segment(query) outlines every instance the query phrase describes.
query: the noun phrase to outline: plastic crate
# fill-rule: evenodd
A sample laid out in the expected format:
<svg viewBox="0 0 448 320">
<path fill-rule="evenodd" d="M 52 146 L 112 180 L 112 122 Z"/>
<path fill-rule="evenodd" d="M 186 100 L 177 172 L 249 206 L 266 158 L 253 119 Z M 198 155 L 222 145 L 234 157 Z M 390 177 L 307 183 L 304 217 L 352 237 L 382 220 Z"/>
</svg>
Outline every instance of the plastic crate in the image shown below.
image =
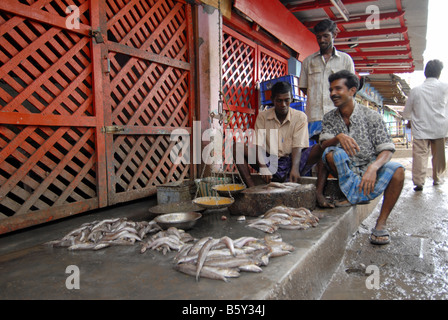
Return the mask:
<svg viewBox="0 0 448 320">
<path fill-rule="evenodd" d="M 271 95 L 271 89 L 274 84 L 278 82 L 283 81 L 290 83 L 292 87 L 293 100 L 299 100 L 304 98 L 300 96 L 299 79 L 297 76 L 292 75 L 288 75 L 274 79 L 268 80 L 260 83 L 261 100 L 261 104 L 266 105 L 272 104 Z"/>
<path fill-rule="evenodd" d="M 305 105 L 304 101 L 297 101 L 299 102 L 294 102 L 290 104 L 290 107 L 296 110 L 298 110 L 304 112 L 305 112 Z"/>
</svg>

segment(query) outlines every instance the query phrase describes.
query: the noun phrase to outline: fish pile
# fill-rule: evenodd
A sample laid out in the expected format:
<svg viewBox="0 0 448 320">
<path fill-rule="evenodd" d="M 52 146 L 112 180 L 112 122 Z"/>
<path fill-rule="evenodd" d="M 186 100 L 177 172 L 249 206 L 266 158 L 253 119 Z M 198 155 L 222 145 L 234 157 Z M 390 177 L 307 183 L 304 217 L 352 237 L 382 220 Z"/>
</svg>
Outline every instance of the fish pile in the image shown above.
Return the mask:
<svg viewBox="0 0 448 320">
<path fill-rule="evenodd" d="M 258 192 L 261 190 L 269 191 L 284 190 L 292 191 L 298 188 L 302 185 L 301 184 L 293 182 L 286 182 L 282 183 L 278 182 L 270 182 L 269 184 L 263 185 L 258 186 L 255 188 L 246 189 L 245 193 Z"/>
<path fill-rule="evenodd" d="M 165 255 L 172 250 L 178 251 L 187 243 L 191 242 L 195 240 L 190 234 L 181 229 L 178 229 L 174 227 L 171 227 L 166 230 L 162 230 L 148 238 L 141 243 L 141 248 L 140 252 L 143 253 L 150 249 L 162 252 L 164 256 Z"/>
<path fill-rule="evenodd" d="M 205 237 L 191 243 L 184 244 L 180 249 L 174 260 L 175 265 L 174 269 L 180 272 L 196 277 L 196 281 L 199 281 L 200 277 L 229 282 L 228 278 L 240 277 L 240 272 L 262 272 L 261 266 L 267 266 L 270 258 L 282 256 L 288 254 L 295 249 L 294 247 L 286 243 L 278 236 L 273 236 L 269 235 L 262 239 L 246 236 L 233 240 L 226 236 L 217 239 L 212 237 Z"/>
<path fill-rule="evenodd" d="M 303 207 L 299 208 L 295 208 L 283 206 L 276 206 L 268 211 L 259 218 L 248 221 L 248 226 L 271 234 L 277 231 L 279 228 L 293 230 L 302 230 L 318 226 L 319 218 L 312 214 L 310 210 Z"/>
<path fill-rule="evenodd" d="M 99 250 L 110 246 L 119 245 L 132 245 L 137 241 L 141 241 L 147 234 L 155 232 L 162 229 L 153 221 L 148 222 L 146 221 L 137 222 L 129 221 L 125 218 L 118 218 L 114 219 L 107 219 L 83 224 L 78 228 L 70 232 L 59 240 L 47 242 L 47 244 L 56 247 L 67 247 L 68 250 Z"/>
</svg>

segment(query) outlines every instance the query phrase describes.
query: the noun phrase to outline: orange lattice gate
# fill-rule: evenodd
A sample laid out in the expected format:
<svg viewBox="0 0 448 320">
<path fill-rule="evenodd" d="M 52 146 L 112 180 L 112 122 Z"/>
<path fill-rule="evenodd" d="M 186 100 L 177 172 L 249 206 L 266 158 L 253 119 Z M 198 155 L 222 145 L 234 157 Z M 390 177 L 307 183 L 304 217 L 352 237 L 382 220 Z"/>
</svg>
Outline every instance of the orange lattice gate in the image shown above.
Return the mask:
<svg viewBox="0 0 448 320">
<path fill-rule="evenodd" d="M 228 123 L 223 123 L 224 129 L 232 129 L 235 138 L 242 137 L 237 131 L 239 129 L 243 131 L 254 127 L 255 122 L 259 106 L 259 91 L 257 87 L 259 82 L 283 76 L 287 74 L 287 60 L 270 51 L 248 39 L 239 33 L 224 25 L 223 32 L 222 58 L 223 88 L 223 93 L 225 101 L 224 108 L 228 114 Z M 230 168 L 228 165 L 226 170 L 233 171 L 236 167 Z M 225 150 L 224 152 L 230 155 L 230 150 Z"/>
<path fill-rule="evenodd" d="M 238 128 L 244 130 L 249 128 L 253 128 L 258 111 L 259 103 L 257 85 L 259 82 L 283 76 L 287 74 L 287 60 L 251 41 L 239 33 L 224 25 L 223 32 L 223 64 L 223 94 L 228 105 L 224 104 L 224 109 L 230 113 L 230 120 L 228 124 L 225 128 L 237 129 Z"/>
<path fill-rule="evenodd" d="M 169 133 L 175 128 L 183 128 L 190 132 L 193 107 L 193 40 L 191 7 L 183 1 L 127 0 L 73 0 L 76 9 L 67 10 L 67 3 L 60 0 L 2 0 L 0 4 L 0 234 L 63 217 L 116 203 L 143 197 L 155 193 L 155 185 L 189 177 L 190 167 L 186 165 L 172 165 L 169 154 L 174 142 L 169 141 Z M 78 14 L 79 19 L 67 25 L 67 15 Z"/>
</svg>

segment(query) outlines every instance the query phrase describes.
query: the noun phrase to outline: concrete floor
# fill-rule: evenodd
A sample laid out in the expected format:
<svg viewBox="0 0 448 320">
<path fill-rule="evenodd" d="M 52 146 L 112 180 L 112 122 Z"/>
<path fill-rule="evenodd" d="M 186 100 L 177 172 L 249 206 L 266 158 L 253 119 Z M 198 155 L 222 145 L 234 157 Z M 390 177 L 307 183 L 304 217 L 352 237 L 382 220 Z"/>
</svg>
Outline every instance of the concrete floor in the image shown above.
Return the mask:
<svg viewBox="0 0 448 320">
<path fill-rule="evenodd" d="M 156 204 L 156 198 L 149 199 L 80 215 L 6 235 L 0 236 L 0 299 L 141 299 L 162 300 L 169 299 L 178 300 L 291 299 L 318 299 L 339 264 L 350 236 L 373 208 L 374 204 L 323 211 L 313 210 L 321 217 L 318 227 L 305 230 L 281 230 L 280 233 L 284 241 L 293 245 L 296 249 L 289 255 L 271 259 L 268 266 L 263 267 L 263 273 L 242 273 L 241 277 L 232 279 L 229 283 L 215 280 L 201 279 L 198 283 L 193 277 L 174 271 L 172 263 L 174 252 L 170 253 L 165 256 L 158 252 L 151 251 L 141 254 L 139 244 L 129 247 L 111 247 L 98 251 L 69 251 L 64 248 L 54 248 L 43 244 L 48 241 L 59 239 L 83 223 L 114 217 L 125 217 L 133 221 L 150 220 L 148 209 Z M 246 226 L 247 222 L 240 222 L 225 209 L 211 211 L 206 211 L 193 229 L 188 231 L 192 236 L 199 238 L 210 236 L 217 238 L 227 235 L 233 239 L 243 236 L 265 237 L 266 233 Z M 80 289 L 68 289 L 65 282 L 74 272 L 68 270 L 68 266 L 75 266 L 79 269 Z"/>
<path fill-rule="evenodd" d="M 321 299 L 326 300 L 361 300 L 377 299 L 384 300 L 448 300 L 448 181 L 444 185 L 432 186 L 431 170 L 429 168 L 426 182 L 422 192 L 414 192 L 413 187 L 411 170 L 412 164 L 412 158 L 398 159 L 407 167 L 405 184 L 400 198 L 397 203 L 388 220 L 388 228 L 391 234 L 391 244 L 381 247 L 369 245 L 368 240 L 370 232 L 370 227 L 379 213 L 380 205 L 375 208 L 372 213 L 360 226 L 349 242 L 344 257 L 340 266 L 333 276 Z M 377 271 L 378 286 L 373 288 L 366 285 L 370 280 L 371 272 L 366 272 L 368 266 L 373 266 Z"/>
<path fill-rule="evenodd" d="M 320 299 L 335 272 L 341 264 L 347 245 L 363 222 L 367 230 L 373 227 L 375 216 L 365 220 L 379 205 L 381 198 L 366 205 L 332 209 L 317 209 L 312 212 L 321 217 L 317 228 L 297 231 L 289 230 L 280 230 L 283 240 L 293 245 L 296 249 L 289 255 L 272 259 L 261 273 L 245 273 L 227 283 L 206 279 L 196 282 L 194 278 L 175 271 L 172 264 L 174 253 L 170 253 L 165 256 L 158 252 L 148 252 L 141 254 L 139 245 L 128 247 L 112 247 L 97 251 L 86 251 L 70 252 L 63 248 L 52 248 L 43 244 L 48 241 L 58 239 L 85 222 L 116 217 L 125 217 L 133 221 L 151 220 L 148 209 L 156 204 L 155 197 L 144 200 L 95 211 L 6 235 L 0 236 L 0 299 L 107 299 L 196 300 L 252 300 L 275 299 Z M 225 210 L 205 211 L 203 217 L 194 228 L 188 231 L 194 237 L 212 236 L 216 238 L 226 235 L 234 239 L 243 236 L 264 237 L 265 233 L 248 227 Z M 404 211 L 412 210 L 417 204 L 421 207 L 427 199 L 423 197 L 416 197 L 411 193 L 405 192 L 407 206 L 398 206 L 394 211 L 394 216 L 402 216 Z M 70 266 L 79 267 L 80 289 L 70 289 L 65 285 L 72 272 L 66 270 Z M 365 237 L 363 245 L 374 248 Z"/>
</svg>

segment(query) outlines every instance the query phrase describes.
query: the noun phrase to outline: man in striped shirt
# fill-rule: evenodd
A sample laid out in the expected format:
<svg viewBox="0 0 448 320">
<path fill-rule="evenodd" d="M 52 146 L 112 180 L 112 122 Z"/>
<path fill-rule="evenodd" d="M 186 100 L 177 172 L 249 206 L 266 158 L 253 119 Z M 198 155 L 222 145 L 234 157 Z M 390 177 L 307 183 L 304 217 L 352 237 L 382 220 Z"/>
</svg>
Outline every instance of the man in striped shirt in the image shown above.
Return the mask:
<svg viewBox="0 0 448 320">
<path fill-rule="evenodd" d="M 404 110 L 402 114 L 405 119 L 411 120 L 411 125 L 413 137 L 413 153 L 412 176 L 415 191 L 422 191 L 426 179 L 428 158 L 430 148 L 432 155 L 432 169 L 433 185 L 440 185 L 443 181 L 441 177 L 446 169 L 445 146 L 445 139 L 448 134 L 448 84 L 438 81 L 444 64 L 438 60 L 430 60 L 425 67 L 425 73 L 426 79 L 423 84 L 412 89 L 409 96 Z"/>
</svg>

